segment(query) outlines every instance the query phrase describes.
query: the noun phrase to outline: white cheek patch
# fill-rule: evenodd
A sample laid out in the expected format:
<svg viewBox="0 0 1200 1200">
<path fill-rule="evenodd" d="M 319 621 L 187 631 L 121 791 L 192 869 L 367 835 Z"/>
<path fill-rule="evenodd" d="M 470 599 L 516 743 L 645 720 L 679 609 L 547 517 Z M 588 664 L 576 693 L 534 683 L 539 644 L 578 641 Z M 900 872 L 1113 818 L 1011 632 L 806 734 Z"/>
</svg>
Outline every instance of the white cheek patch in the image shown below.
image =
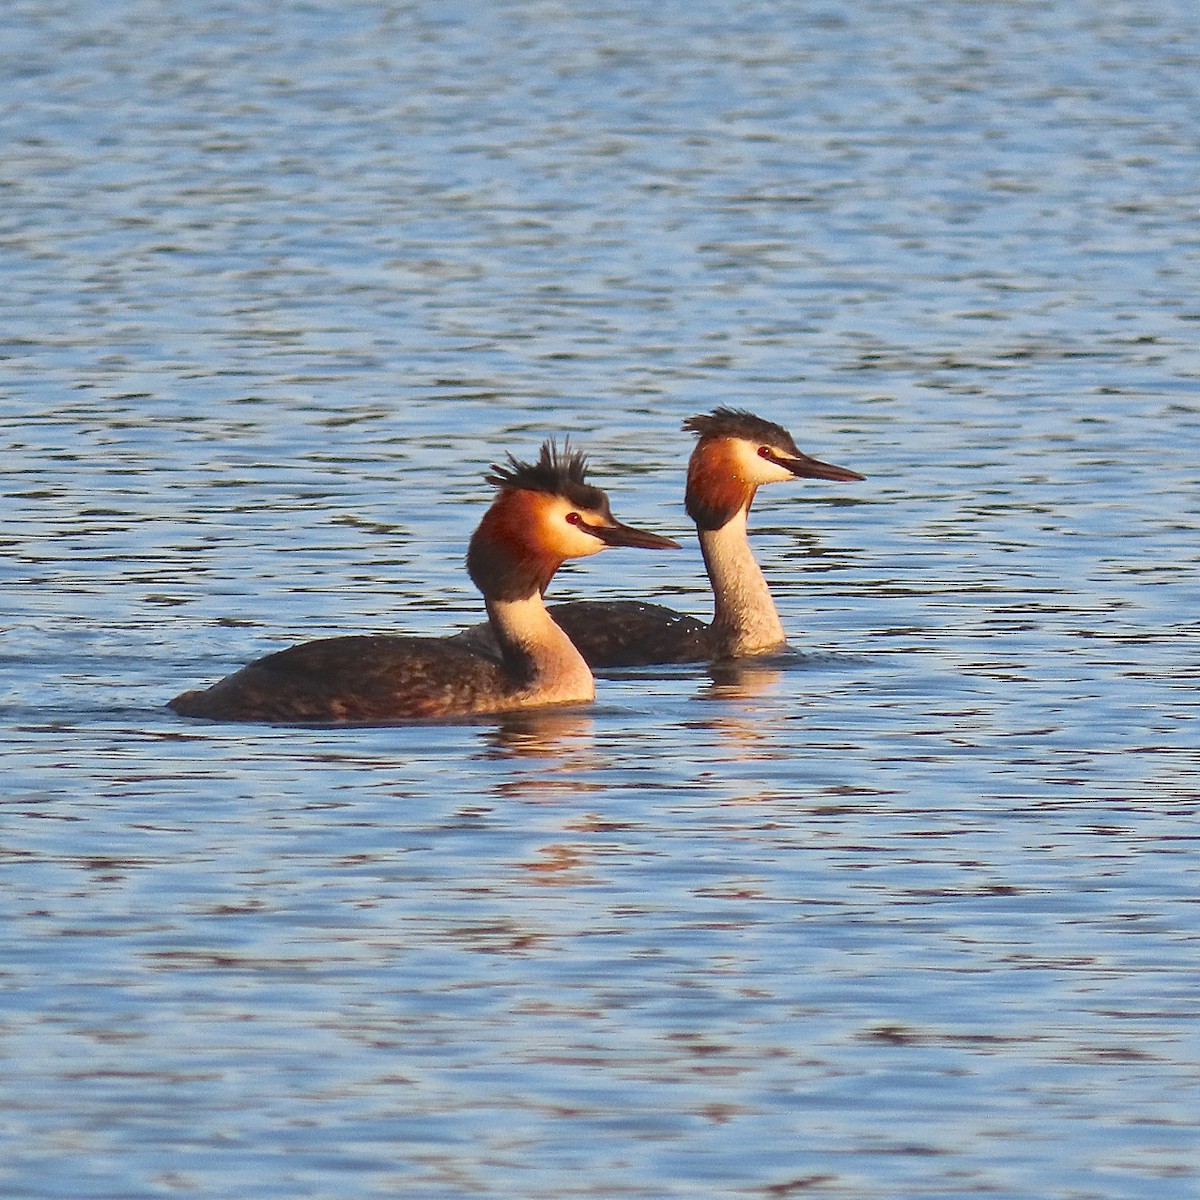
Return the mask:
<svg viewBox="0 0 1200 1200">
<path fill-rule="evenodd" d="M 580 539 L 580 547 L 572 552 L 574 557 L 582 557 L 594 554 L 607 547 L 607 543 L 600 538 L 579 528 L 572 526 L 572 530 Z M 610 524 L 610 518 L 599 512 L 582 509 L 576 509 L 584 523 L 590 526 L 600 528 Z"/>
<path fill-rule="evenodd" d="M 604 525 L 606 520 L 599 514 L 571 504 L 565 499 L 556 497 L 547 507 L 545 514 L 546 529 L 544 539 L 546 545 L 563 558 L 576 558 L 589 556 L 602 550 L 605 545 L 600 539 L 582 529 L 567 518 L 574 514 L 584 523 L 592 525 Z"/>
<path fill-rule="evenodd" d="M 786 481 L 794 477 L 791 472 L 759 454 L 761 443 L 746 441 L 738 438 L 733 444 L 737 467 L 744 478 L 755 485 Z"/>
<path fill-rule="evenodd" d="M 770 460 L 760 457 L 759 461 L 762 465 L 764 483 L 794 481 L 796 477 L 792 471 Z"/>
</svg>

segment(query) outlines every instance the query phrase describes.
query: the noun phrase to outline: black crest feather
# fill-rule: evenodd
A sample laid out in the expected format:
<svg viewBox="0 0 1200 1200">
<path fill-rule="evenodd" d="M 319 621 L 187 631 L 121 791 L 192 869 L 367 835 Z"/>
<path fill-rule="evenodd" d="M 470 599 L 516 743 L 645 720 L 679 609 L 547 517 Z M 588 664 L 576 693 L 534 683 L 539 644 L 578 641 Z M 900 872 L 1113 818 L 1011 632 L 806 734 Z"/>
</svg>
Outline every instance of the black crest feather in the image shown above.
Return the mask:
<svg viewBox="0 0 1200 1200">
<path fill-rule="evenodd" d="M 682 429 L 703 438 L 726 437 L 767 444 L 792 456 L 798 456 L 800 452 L 789 432 L 782 426 L 764 419 L 746 410 L 718 406 L 711 413 L 690 417 L 683 422 Z"/>
<path fill-rule="evenodd" d="M 586 483 L 586 456 L 581 452 L 572 450 L 567 442 L 561 451 L 554 440 L 550 439 L 541 446 L 538 460 L 534 463 L 521 461 L 509 452 L 507 465 L 493 464 L 490 473 L 485 476 L 486 482 L 503 489 L 521 489 L 558 495 L 581 507 L 592 509 L 603 509 L 605 505 L 604 491 Z"/>
</svg>

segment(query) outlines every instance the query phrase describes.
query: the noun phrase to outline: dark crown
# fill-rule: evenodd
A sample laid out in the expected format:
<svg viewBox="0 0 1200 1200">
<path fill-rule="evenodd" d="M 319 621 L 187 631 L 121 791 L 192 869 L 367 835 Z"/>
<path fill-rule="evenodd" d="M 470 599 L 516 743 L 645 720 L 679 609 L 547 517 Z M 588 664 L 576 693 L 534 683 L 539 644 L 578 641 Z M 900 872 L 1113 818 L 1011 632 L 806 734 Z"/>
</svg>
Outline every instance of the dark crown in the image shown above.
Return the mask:
<svg viewBox="0 0 1200 1200">
<path fill-rule="evenodd" d="M 571 450 L 568 442 L 560 452 L 555 440 L 551 439 L 543 443 L 536 463 L 525 462 L 508 453 L 508 465 L 493 464 L 490 473 L 485 476 L 487 482 L 503 489 L 522 489 L 562 496 L 573 504 L 593 510 L 605 508 L 605 496 L 602 490 L 586 483 L 586 458 L 582 452 Z"/>
<path fill-rule="evenodd" d="M 746 410 L 718 406 L 710 414 L 693 416 L 685 420 L 682 425 L 683 430 L 694 433 L 701 438 L 736 438 L 748 441 L 768 444 L 791 455 L 800 455 L 791 434 L 783 427 L 759 417 Z"/>
</svg>

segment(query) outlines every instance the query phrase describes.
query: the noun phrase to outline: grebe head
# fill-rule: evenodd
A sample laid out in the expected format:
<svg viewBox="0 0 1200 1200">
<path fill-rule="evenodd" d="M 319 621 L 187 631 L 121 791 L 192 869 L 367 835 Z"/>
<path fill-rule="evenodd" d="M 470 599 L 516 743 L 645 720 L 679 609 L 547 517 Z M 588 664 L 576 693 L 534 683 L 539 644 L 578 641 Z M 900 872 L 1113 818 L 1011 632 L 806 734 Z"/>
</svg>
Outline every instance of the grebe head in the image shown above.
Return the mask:
<svg viewBox="0 0 1200 1200">
<path fill-rule="evenodd" d="M 700 437 L 689 462 L 685 503 L 687 512 L 701 529 L 719 529 L 739 512 L 750 508 L 758 485 L 798 478 L 817 478 L 839 481 L 863 480 L 862 474 L 824 462 L 801 453 L 787 429 L 744 410 L 718 407 L 710 414 L 694 416 L 684 421 L 682 428 Z"/>
<path fill-rule="evenodd" d="M 611 545 L 656 549 L 679 548 L 677 541 L 619 523 L 612 515 L 606 493 L 586 481 L 586 458 L 566 447 L 560 452 L 553 439 L 542 445 L 537 463 L 525 463 L 509 455 L 507 465 L 494 465 L 486 481 L 501 489 L 471 539 L 467 559 L 468 572 L 485 596 L 499 600 L 516 600 L 544 592 L 558 567 L 567 559 L 590 556 Z"/>
</svg>

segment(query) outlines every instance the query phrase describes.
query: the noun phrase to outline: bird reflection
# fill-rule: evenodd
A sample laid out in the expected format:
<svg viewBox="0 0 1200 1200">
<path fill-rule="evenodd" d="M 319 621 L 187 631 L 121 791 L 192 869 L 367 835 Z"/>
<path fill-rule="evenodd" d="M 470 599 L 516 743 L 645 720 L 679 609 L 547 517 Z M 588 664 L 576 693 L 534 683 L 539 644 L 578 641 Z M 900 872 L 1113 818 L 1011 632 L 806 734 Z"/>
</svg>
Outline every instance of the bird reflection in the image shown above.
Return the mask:
<svg viewBox="0 0 1200 1200">
<path fill-rule="evenodd" d="M 777 737 L 785 716 L 778 704 L 761 702 L 781 693 L 785 672 L 802 662 L 802 656 L 792 653 L 766 657 L 714 662 L 707 667 L 708 680 L 697 689 L 695 700 L 711 703 L 718 702 L 722 707 L 707 712 L 690 724 L 692 728 L 703 731 L 708 744 L 722 747 L 726 761 L 764 760 L 779 756 Z"/>
<path fill-rule="evenodd" d="M 486 726 L 482 738 L 486 748 L 481 756 L 491 759 L 504 760 L 516 758 L 555 758 L 574 754 L 591 749 L 594 720 L 588 709 L 545 707 L 506 714 Z"/>
<path fill-rule="evenodd" d="M 786 666 L 791 665 L 791 658 L 784 662 L 781 656 L 772 656 L 766 659 L 732 659 L 711 663 L 708 668 L 709 682 L 697 692 L 696 699 L 703 701 L 749 700 L 764 697 L 778 690 Z"/>
<path fill-rule="evenodd" d="M 598 851 L 595 847 L 583 842 L 574 843 L 559 841 L 542 845 L 535 850 L 532 856 L 517 864 L 530 874 L 525 882 L 545 886 L 588 886 L 601 881 L 591 868 Z"/>
</svg>

